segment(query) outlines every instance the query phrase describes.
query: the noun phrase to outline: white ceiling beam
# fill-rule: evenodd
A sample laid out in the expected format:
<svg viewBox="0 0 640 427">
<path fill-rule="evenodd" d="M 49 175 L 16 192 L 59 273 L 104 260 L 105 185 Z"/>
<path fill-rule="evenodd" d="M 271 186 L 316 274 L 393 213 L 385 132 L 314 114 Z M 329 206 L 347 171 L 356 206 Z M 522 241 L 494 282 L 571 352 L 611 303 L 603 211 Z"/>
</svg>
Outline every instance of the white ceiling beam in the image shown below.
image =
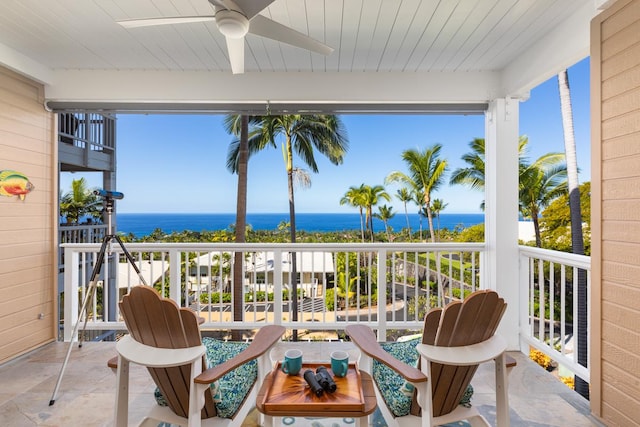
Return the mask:
<svg viewBox="0 0 640 427">
<path fill-rule="evenodd" d="M 599 12 L 593 2 L 587 2 L 567 19 L 525 51 L 515 60 L 503 70 L 502 75 L 503 88 L 502 92 L 509 96 L 516 98 L 527 97 L 530 90 L 567 68 L 590 55 L 590 21 Z"/>
<path fill-rule="evenodd" d="M 48 101 L 65 102 L 75 101 L 98 102 L 186 104 L 213 103 L 301 103 L 308 104 L 319 103 L 371 103 L 375 104 L 394 103 L 483 103 L 500 96 L 498 74 L 490 72 L 426 73 L 308 73 L 248 73 L 234 76 L 230 73 L 210 72 L 72 70 L 55 71 L 54 83 L 45 88 L 45 96 Z"/>
<path fill-rule="evenodd" d="M 20 74 L 35 80 L 43 84 L 47 84 L 51 82 L 53 77 L 52 70 L 11 48 L 1 43 L 0 44 L 0 65 L 4 66 Z"/>
</svg>

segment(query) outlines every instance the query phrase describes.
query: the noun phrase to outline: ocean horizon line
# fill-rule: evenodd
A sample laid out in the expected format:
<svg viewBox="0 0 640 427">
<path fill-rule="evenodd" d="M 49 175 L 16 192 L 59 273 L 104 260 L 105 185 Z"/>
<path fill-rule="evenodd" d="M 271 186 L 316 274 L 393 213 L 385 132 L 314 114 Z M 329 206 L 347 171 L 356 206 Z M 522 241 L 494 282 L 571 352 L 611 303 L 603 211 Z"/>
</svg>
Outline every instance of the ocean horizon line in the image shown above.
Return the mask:
<svg viewBox="0 0 640 427">
<path fill-rule="evenodd" d="M 135 235 L 137 237 L 148 235 L 158 229 L 166 233 L 188 231 L 204 231 L 227 230 L 233 227 L 236 218 L 235 213 L 207 213 L 203 214 L 193 213 L 124 213 L 116 212 L 116 222 L 118 232 Z M 361 218 L 359 213 L 296 213 L 296 227 L 297 231 L 318 232 L 331 232 L 351 230 L 360 230 L 361 224 Z M 447 228 L 452 230 L 456 228 L 464 228 L 484 222 L 484 213 L 479 214 L 467 213 L 462 214 L 442 213 L 439 218 L 434 218 L 434 227 L 441 229 Z M 278 230 L 283 222 L 289 222 L 289 213 L 247 213 L 247 225 L 254 230 Z M 428 229 L 428 220 L 414 212 L 406 215 L 402 211 L 386 222 L 392 230 L 399 231 L 407 227 L 407 219 L 411 230 Z M 374 232 L 384 231 L 384 222 L 374 217 Z"/>
<path fill-rule="evenodd" d="M 235 215 L 237 212 L 179 212 L 175 211 L 159 212 L 139 212 L 117 211 L 118 214 L 155 215 L 157 214 L 170 215 Z M 360 215 L 356 212 L 300 212 L 296 211 L 296 215 L 300 214 L 321 215 Z M 442 213 L 439 215 L 484 215 L 484 212 L 481 211 L 477 212 L 450 212 Z M 289 215 L 289 212 L 247 212 L 247 215 Z M 405 215 L 403 210 L 402 212 L 398 211 L 395 215 Z M 408 212 L 409 215 L 419 215 L 416 213 Z"/>
</svg>

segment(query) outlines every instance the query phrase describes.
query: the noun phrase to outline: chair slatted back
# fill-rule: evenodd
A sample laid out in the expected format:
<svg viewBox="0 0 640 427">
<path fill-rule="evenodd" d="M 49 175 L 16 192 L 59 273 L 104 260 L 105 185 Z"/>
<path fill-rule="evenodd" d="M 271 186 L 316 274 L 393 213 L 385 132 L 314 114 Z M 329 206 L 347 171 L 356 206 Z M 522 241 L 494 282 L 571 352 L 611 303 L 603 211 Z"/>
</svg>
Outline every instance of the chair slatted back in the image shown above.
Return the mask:
<svg viewBox="0 0 640 427">
<path fill-rule="evenodd" d="M 147 286 L 138 286 L 131 289 L 130 293 L 124 296 L 120 304 L 120 310 L 130 334 L 135 340 L 146 345 L 162 348 L 183 348 L 201 345 L 200 333 L 196 314 L 188 308 L 179 308 L 173 300 L 161 297 L 155 289 Z M 169 407 L 179 416 L 188 417 L 190 364 L 178 367 L 164 368 L 148 368 L 150 374 L 162 393 Z M 210 392 L 205 392 L 205 405 L 202 411 L 202 418 L 209 418 L 216 415 L 216 409 Z"/>
<path fill-rule="evenodd" d="M 448 304 L 443 308 L 436 308 L 429 311 L 425 317 L 423 344 L 452 347 L 476 344 L 493 336 L 506 309 L 507 303 L 494 291 L 478 291 L 466 298 L 464 302 L 453 302 Z M 431 363 L 431 382 L 433 397 L 433 416 L 439 416 L 447 414 L 456 408 L 463 396 L 478 366 L 456 366 Z"/>
</svg>

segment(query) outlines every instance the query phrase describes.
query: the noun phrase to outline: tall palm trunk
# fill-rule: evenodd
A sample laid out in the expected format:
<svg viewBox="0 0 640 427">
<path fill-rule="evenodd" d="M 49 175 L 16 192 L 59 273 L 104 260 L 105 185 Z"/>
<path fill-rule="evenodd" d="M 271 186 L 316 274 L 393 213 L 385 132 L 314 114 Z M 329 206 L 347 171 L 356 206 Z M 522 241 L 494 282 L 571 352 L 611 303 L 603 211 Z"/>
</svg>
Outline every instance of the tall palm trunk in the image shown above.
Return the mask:
<svg viewBox="0 0 640 427">
<path fill-rule="evenodd" d="M 291 243 L 296 243 L 295 201 L 294 200 L 293 163 L 293 156 L 291 140 L 287 134 L 286 147 L 287 176 L 288 186 L 289 204 L 290 226 L 290 237 Z M 290 278 L 292 294 L 290 296 L 292 303 L 292 321 L 298 321 L 298 294 L 297 261 L 296 252 L 291 252 L 291 269 Z M 297 341 L 298 336 L 296 328 L 292 332 L 292 337 L 293 341 Z"/>
<path fill-rule="evenodd" d="M 248 169 L 248 116 L 242 114 L 241 119 L 241 126 L 238 161 L 238 179 L 235 236 L 236 243 L 244 243 L 246 240 L 246 213 L 247 191 Z M 234 321 L 239 322 L 243 322 L 243 283 L 244 279 L 242 266 L 243 262 L 243 252 L 234 252 L 233 275 L 233 303 Z M 242 331 L 234 330 L 232 333 L 232 340 L 237 341 L 242 340 Z"/>
<path fill-rule="evenodd" d="M 539 213 L 537 209 L 531 209 L 531 213 L 530 211 L 532 221 L 534 226 L 534 230 L 536 247 L 541 248 L 542 246 L 541 238 L 541 234 L 539 220 Z"/>
<path fill-rule="evenodd" d="M 387 241 L 390 242 L 392 241 L 391 238 L 390 228 L 388 222 L 388 220 L 384 219 L 386 220 L 383 220 L 384 225 L 386 234 L 387 236 Z"/>
<path fill-rule="evenodd" d="M 367 227 L 369 230 L 370 237 L 370 241 L 373 242 L 374 240 L 373 221 L 373 217 L 372 206 L 370 205 L 368 206 L 367 207 Z"/>
<path fill-rule="evenodd" d="M 430 197 L 427 196 L 429 195 L 425 195 L 425 206 L 427 214 L 429 228 L 431 240 L 432 243 L 435 243 L 435 235 L 433 221 L 433 214 L 431 208 L 431 204 Z"/>
<path fill-rule="evenodd" d="M 359 209 L 360 211 L 360 219 L 361 239 L 364 244 L 365 237 L 365 233 L 364 216 L 363 209 L 361 205 Z"/>
<path fill-rule="evenodd" d="M 570 92 L 567 69 L 558 74 L 558 79 L 566 159 L 571 223 L 572 251 L 576 254 L 584 255 L 584 244 L 582 228 L 582 220 L 575 139 Z M 578 293 L 577 297 L 578 303 L 577 342 L 577 355 L 578 363 L 587 368 L 588 350 L 588 331 L 587 288 L 586 271 L 578 269 L 577 285 Z M 579 377 L 575 378 L 575 390 L 585 398 L 589 398 L 589 386 L 587 382 Z"/>
<path fill-rule="evenodd" d="M 408 215 L 407 204 L 408 203 L 404 202 L 404 208 L 407 225 L 408 235 L 409 242 L 411 239 L 411 230 L 409 217 Z"/>
</svg>

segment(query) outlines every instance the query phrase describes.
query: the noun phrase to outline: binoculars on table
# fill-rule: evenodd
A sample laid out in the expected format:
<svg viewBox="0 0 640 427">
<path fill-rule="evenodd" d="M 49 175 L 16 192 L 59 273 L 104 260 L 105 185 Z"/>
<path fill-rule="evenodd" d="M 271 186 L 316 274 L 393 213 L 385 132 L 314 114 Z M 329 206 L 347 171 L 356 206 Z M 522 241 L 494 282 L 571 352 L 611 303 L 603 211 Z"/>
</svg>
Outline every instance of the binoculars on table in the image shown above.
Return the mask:
<svg viewBox="0 0 640 427">
<path fill-rule="evenodd" d="M 329 393 L 335 392 L 337 388 L 336 384 L 332 377 L 324 366 L 319 366 L 315 373 L 311 370 L 306 370 L 303 375 L 304 379 L 310 387 L 312 392 L 317 396 L 321 396 L 325 390 Z"/>
</svg>

